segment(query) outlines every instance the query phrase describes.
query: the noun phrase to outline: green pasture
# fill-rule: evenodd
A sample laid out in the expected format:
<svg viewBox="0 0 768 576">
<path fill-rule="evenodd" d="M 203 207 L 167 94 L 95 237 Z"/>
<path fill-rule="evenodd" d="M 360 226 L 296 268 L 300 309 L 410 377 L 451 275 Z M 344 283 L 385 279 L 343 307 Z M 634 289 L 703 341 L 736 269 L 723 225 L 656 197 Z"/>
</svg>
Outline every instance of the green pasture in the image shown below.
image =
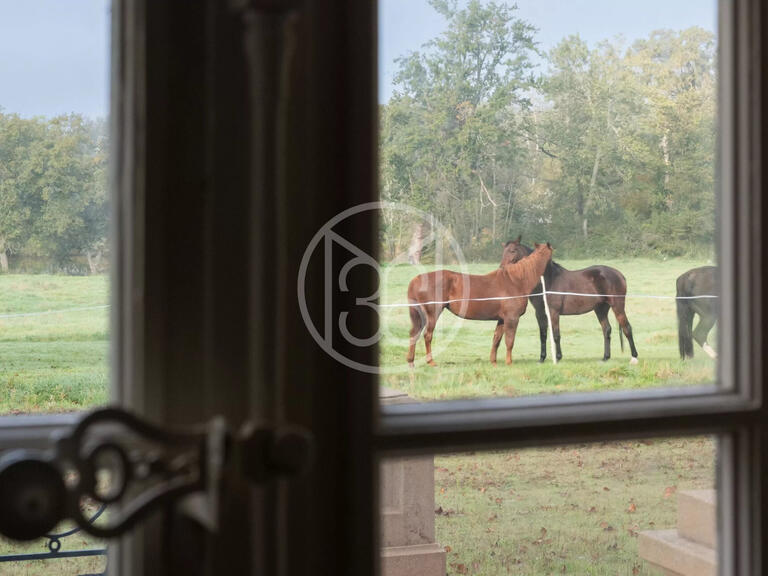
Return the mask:
<svg viewBox="0 0 768 576">
<path fill-rule="evenodd" d="M 106 401 L 108 385 L 108 308 L 83 310 L 77 309 L 108 305 L 108 279 L 104 276 L 78 277 L 47 275 L 2 275 L 0 279 L 0 414 L 39 412 L 56 412 L 80 410 Z M 7 317 L 18 314 L 30 314 L 34 315 Z"/>
<path fill-rule="evenodd" d="M 435 459 L 437 541 L 447 549 L 448 574 L 500 575 L 505 574 L 654 574 L 637 556 L 637 533 L 642 530 L 674 527 L 677 490 L 714 486 L 715 444 L 710 438 L 660 440 L 502 452 L 440 456 Z M 494 323 L 462 321 L 445 311 L 433 336 L 437 368 L 425 366 L 423 341 L 418 345 L 415 371 L 404 370 L 409 324 L 407 309 L 383 309 L 381 346 L 382 384 L 405 391 L 420 400 L 496 395 L 513 396 L 705 383 L 713 379 L 714 363 L 697 349 L 695 361 L 683 362 L 678 358 L 674 300 L 628 299 L 627 310 L 639 352 L 639 365 L 630 366 L 628 349 L 620 352 L 617 325 L 613 318 L 613 358 L 602 363 L 602 333 L 594 314 L 561 319 L 564 359 L 559 365 L 540 364 L 538 331 L 532 308 L 521 318 L 511 366 L 503 365 L 503 342 L 498 366 L 491 367 L 488 356 Z M 72 310 L 108 304 L 108 278 L 34 275 L 0 275 L 0 414 L 80 410 L 106 401 L 108 384 L 108 309 Z M 681 272 L 706 262 L 687 260 L 615 260 L 602 262 L 620 268 L 627 278 L 630 293 L 674 295 L 674 280 Z M 0 566 L 0 574 L 94 572 L 101 559 Z M 383 303 L 405 302 L 407 284 L 417 271 L 412 266 L 384 266 L 381 293 Z M 0 553 L 42 550 L 42 543 L 19 545 L 0 541 Z M 89 538 L 73 538 L 67 549 L 95 545 Z M 492 271 L 496 263 L 469 265 L 473 273 Z M 589 262 L 561 261 L 567 268 L 580 268 Z M 47 313 L 12 317 L 8 314 Z"/>
</svg>

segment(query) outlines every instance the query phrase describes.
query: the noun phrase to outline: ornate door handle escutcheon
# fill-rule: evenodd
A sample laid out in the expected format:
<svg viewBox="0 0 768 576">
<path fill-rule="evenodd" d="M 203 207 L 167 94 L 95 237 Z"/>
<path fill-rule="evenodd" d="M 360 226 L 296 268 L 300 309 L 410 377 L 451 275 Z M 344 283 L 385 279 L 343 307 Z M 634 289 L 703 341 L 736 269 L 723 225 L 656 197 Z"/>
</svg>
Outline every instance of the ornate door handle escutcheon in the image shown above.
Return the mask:
<svg viewBox="0 0 768 576">
<path fill-rule="evenodd" d="M 119 408 L 104 408 L 86 414 L 72 430 L 58 438 L 53 449 L 47 451 L 15 450 L 0 457 L 0 534 L 12 539 L 31 540 L 47 535 L 62 520 L 71 519 L 83 530 L 97 537 L 110 538 L 122 535 L 157 508 L 191 495 L 202 496 L 196 500 L 198 512 L 208 519 L 207 526 L 216 529 L 219 480 L 226 467 L 232 467 L 251 482 L 262 483 L 275 479 L 304 473 L 312 463 L 312 439 L 307 431 L 299 427 L 247 424 L 238 435 L 228 431 L 223 418 L 214 418 L 207 425 L 181 430 L 171 430 L 157 426 Z M 87 502 L 109 507 L 99 523 L 92 523 L 93 517 L 82 510 Z"/>
</svg>

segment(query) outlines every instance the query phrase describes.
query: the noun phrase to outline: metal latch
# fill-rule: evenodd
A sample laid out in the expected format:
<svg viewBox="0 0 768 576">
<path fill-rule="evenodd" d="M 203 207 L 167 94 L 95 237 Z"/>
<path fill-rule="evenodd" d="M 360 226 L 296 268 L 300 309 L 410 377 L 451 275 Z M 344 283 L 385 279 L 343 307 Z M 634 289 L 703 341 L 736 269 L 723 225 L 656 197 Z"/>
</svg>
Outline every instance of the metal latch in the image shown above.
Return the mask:
<svg viewBox="0 0 768 576">
<path fill-rule="evenodd" d="M 63 520 L 70 519 L 85 531 L 97 537 L 110 538 L 124 534 L 151 512 L 170 503 L 178 503 L 186 512 L 199 520 L 209 529 L 215 531 L 218 525 L 219 482 L 225 470 L 230 467 L 253 483 L 262 483 L 283 477 L 301 475 L 312 463 L 312 439 L 307 431 L 296 426 L 249 423 L 237 433 L 229 431 L 223 418 L 214 418 L 204 426 L 182 430 L 172 430 L 156 426 L 120 408 L 105 408 L 86 414 L 73 429 L 56 440 L 52 449 L 47 451 L 18 450 L 7 453 L 0 460 L 0 534 L 11 539 L 30 540 L 44 536 Z M 87 501 L 109 510 L 97 524 L 83 509 Z"/>
</svg>

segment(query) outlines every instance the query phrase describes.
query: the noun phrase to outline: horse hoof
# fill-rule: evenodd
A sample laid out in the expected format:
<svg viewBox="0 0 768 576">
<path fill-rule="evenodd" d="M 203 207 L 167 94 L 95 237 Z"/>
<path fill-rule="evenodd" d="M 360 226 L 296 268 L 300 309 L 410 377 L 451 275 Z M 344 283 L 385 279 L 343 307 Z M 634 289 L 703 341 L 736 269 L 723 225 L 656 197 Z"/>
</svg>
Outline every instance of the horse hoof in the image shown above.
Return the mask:
<svg viewBox="0 0 768 576">
<path fill-rule="evenodd" d="M 437 365 L 433 360 L 429 360 L 427 363 L 429 366 L 436 367 Z"/>
<path fill-rule="evenodd" d="M 630 360 L 630 365 L 636 365 L 638 364 L 638 360 L 637 357 L 632 357 Z"/>
<path fill-rule="evenodd" d="M 414 369 L 415 367 L 415 366 L 414 362 L 408 362 L 408 366 L 410 369 Z"/>
<path fill-rule="evenodd" d="M 543 357 L 540 357 L 539 363 L 544 363 L 546 361 L 546 357 L 545 356 L 541 356 Z"/>
<path fill-rule="evenodd" d="M 605 362 L 606 362 L 610 359 L 609 355 L 608 357 L 603 357 L 602 361 Z"/>
<path fill-rule="evenodd" d="M 704 351 L 710 358 L 715 359 L 717 358 L 717 353 L 706 343 L 702 345 L 703 352 Z"/>
</svg>

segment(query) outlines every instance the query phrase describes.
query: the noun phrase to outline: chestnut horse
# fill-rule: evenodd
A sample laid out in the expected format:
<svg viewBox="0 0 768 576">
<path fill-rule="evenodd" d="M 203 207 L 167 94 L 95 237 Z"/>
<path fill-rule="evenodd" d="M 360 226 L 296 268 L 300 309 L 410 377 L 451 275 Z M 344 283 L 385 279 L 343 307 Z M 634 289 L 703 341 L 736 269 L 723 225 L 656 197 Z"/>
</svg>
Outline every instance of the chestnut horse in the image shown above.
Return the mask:
<svg viewBox="0 0 768 576">
<path fill-rule="evenodd" d="M 620 336 L 621 348 L 624 349 L 622 331 L 629 343 L 632 357 L 631 363 L 636 363 L 638 354 L 635 346 L 631 327 L 625 313 L 625 302 L 627 287 L 626 280 L 621 272 L 611 267 L 598 265 L 579 270 L 570 271 L 551 260 L 543 274 L 547 291 L 578 293 L 586 296 L 551 294 L 547 295 L 555 342 L 557 361 L 562 358 L 560 339 L 559 316 L 564 315 L 579 315 L 594 311 L 602 328 L 604 337 L 604 360 L 609 360 L 611 353 L 610 344 L 611 328 L 607 313 L 612 309 L 621 329 Z M 547 358 L 546 344 L 548 325 L 543 298 L 541 295 L 529 297 L 535 309 L 540 332 L 541 352 L 540 359 L 541 363 Z M 521 236 L 517 239 L 503 244 L 504 249 L 501 263 L 502 267 L 525 258 L 533 251 L 521 243 Z M 501 327 L 497 326 L 492 345 L 497 348 Z M 540 283 L 533 290 L 534 294 L 543 290 Z"/>
<path fill-rule="evenodd" d="M 694 338 L 710 358 L 716 358 L 716 353 L 707 342 L 707 337 L 717 320 L 718 308 L 717 298 L 694 298 L 697 296 L 718 294 L 716 275 L 716 268 L 712 266 L 704 266 L 687 271 L 678 278 L 676 283 L 679 348 L 681 359 L 693 358 L 694 354 L 693 342 Z M 695 314 L 699 314 L 699 321 L 694 331 L 693 322 Z"/>
<path fill-rule="evenodd" d="M 415 346 L 423 329 L 427 363 L 434 366 L 431 349 L 432 336 L 437 320 L 445 307 L 459 317 L 476 320 L 496 320 L 499 327 L 503 328 L 507 348 L 506 363 L 511 365 L 512 359 L 511 355 L 519 318 L 525 311 L 528 302 L 525 296 L 531 293 L 551 258 L 552 248 L 547 244 L 535 244 L 535 249 L 526 257 L 515 263 L 510 263 L 486 275 L 469 275 L 443 270 L 421 274 L 412 279 L 408 288 L 408 296 L 411 324 L 409 349 L 407 359 L 409 366 L 414 366 Z M 496 364 L 497 341 L 489 359 Z M 499 342 L 501 338 L 501 329 L 497 329 Z"/>
</svg>

